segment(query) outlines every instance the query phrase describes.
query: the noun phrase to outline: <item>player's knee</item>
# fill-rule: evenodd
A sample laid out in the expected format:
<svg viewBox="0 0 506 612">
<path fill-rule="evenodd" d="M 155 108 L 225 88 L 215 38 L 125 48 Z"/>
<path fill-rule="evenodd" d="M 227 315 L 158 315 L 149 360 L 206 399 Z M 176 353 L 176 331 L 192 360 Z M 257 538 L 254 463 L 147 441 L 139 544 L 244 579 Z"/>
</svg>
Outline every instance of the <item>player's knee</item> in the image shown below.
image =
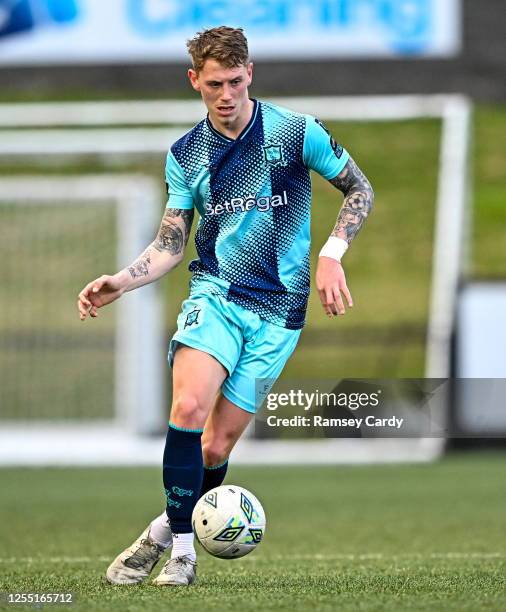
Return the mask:
<svg viewBox="0 0 506 612">
<path fill-rule="evenodd" d="M 199 428 L 203 426 L 207 416 L 205 406 L 200 402 L 198 398 L 190 394 L 182 394 L 174 398 L 171 410 L 171 422 L 182 427 Z"/>
<path fill-rule="evenodd" d="M 227 460 L 231 450 L 230 445 L 226 443 L 223 439 L 215 439 L 213 440 L 209 440 L 203 441 L 202 449 L 204 465 L 208 467 L 212 467 L 220 465 Z"/>
</svg>

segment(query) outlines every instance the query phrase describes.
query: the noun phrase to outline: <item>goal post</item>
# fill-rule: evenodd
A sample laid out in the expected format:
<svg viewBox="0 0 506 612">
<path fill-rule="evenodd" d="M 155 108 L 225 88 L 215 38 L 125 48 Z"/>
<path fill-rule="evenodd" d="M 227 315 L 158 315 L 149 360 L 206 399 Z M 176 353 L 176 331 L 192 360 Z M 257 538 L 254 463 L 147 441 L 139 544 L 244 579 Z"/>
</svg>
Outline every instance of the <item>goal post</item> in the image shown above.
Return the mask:
<svg viewBox="0 0 506 612">
<path fill-rule="evenodd" d="M 458 285 L 463 276 L 468 270 L 470 259 L 470 240 L 472 177 L 470 154 L 472 115 L 471 105 L 467 99 L 455 96 L 448 99 L 441 112 L 442 123 L 440 151 L 440 161 L 437 198 L 432 270 L 432 282 L 428 323 L 425 374 L 427 378 L 448 378 L 451 374 L 451 341 L 456 319 Z"/>
<path fill-rule="evenodd" d="M 457 288 L 466 266 L 470 210 L 468 204 L 471 191 L 471 177 L 469 160 L 472 116 L 472 105 L 463 95 L 432 95 L 272 98 L 273 102 L 301 112 L 319 116 L 322 120 L 380 122 L 430 118 L 441 120 L 441 135 L 428 326 L 426 343 L 425 376 L 432 378 L 447 378 L 450 374 L 450 347 L 455 318 Z M 154 101 L 0 104 L 0 160 L 43 163 L 52 158 L 67 164 L 83 155 L 91 155 L 106 159 L 125 155 L 130 160 L 165 153 L 173 141 L 192 124 L 201 119 L 205 111 L 201 101 Z M 118 336 L 118 372 L 150 373 L 135 391 L 133 381 L 122 376 L 123 386 L 116 377 L 118 418 L 128 426 L 130 432 L 153 433 L 159 425 L 164 409 L 138 410 L 141 405 L 160 406 L 163 402 L 156 395 L 163 387 L 166 370 L 149 363 L 150 356 L 157 353 L 162 336 L 160 300 L 147 297 L 156 289 L 149 287 L 128 297 L 118 314 L 119 325 L 124 329 L 125 321 L 144 320 L 145 326 L 135 338 Z M 314 447 L 310 454 L 319 464 L 330 461 L 429 460 L 439 456 L 444 446 L 442 438 L 413 440 L 361 440 L 360 451 L 353 440 L 328 440 L 318 443 L 309 441 L 305 448 Z M 76 186 L 83 180 L 102 203 L 107 198 L 118 202 L 118 193 L 125 203 L 118 210 L 122 231 L 147 220 L 141 212 L 143 206 L 151 206 L 159 221 L 160 197 L 152 178 L 128 175 L 103 175 L 95 177 L 54 177 L 53 181 L 76 181 Z M 144 436 L 128 436 L 108 430 L 109 449 L 103 447 L 104 429 L 96 430 L 96 441 L 84 462 L 103 464 L 158 463 L 160 446 Z M 234 456 L 238 462 L 284 463 L 300 461 L 302 442 L 278 441 L 258 441 L 247 439 L 240 441 Z M 133 237 L 123 244 L 118 243 L 123 264 L 134 257 L 147 245 L 146 240 L 129 259 L 123 250 L 131 247 L 135 241 Z M 1 179 L 0 193 L 8 183 L 13 194 L 20 179 Z M 54 189 L 74 194 L 68 185 Z M 132 361 L 134 352 L 142 356 L 142 363 Z M 0 450 L 0 463 L 7 461 L 6 454 Z M 155 373 L 161 384 L 153 384 Z M 153 314 L 146 317 L 146 307 Z"/>
<path fill-rule="evenodd" d="M 160 219 L 160 205 L 162 197 L 157 181 L 147 176 L 117 174 L 107 175 L 55 176 L 50 178 L 37 176 L 0 178 L 0 205 L 12 204 L 33 210 L 42 207 L 59 206 L 61 216 L 71 216 L 77 207 L 114 207 L 116 219 L 117 251 L 115 264 L 119 270 L 132 262 L 152 240 Z M 166 409 L 163 383 L 165 373 L 162 361 L 164 332 L 162 310 L 159 289 L 154 283 L 142 289 L 125 295 L 116 304 L 116 329 L 114 343 L 114 423 L 130 432 L 141 435 L 157 433 L 164 422 Z M 53 275 L 40 280 L 48 283 L 47 290 L 51 290 L 51 283 L 57 283 Z M 33 256 L 28 245 L 19 255 L 27 259 Z M 30 426 L 40 426 L 48 421 L 38 422 L 36 417 L 30 420 Z M 14 427 L 15 423 L 2 421 L 2 427 Z M 89 401 L 93 402 L 93 389 L 89 389 Z M 21 310 L 27 306 L 21 303 L 16 305 Z M 54 295 L 54 301 L 60 300 L 63 296 Z M 77 343 L 78 331 L 72 336 Z M 65 258 L 66 254 L 63 250 L 60 257 Z M 25 427 L 27 423 L 21 421 L 20 426 Z"/>
</svg>

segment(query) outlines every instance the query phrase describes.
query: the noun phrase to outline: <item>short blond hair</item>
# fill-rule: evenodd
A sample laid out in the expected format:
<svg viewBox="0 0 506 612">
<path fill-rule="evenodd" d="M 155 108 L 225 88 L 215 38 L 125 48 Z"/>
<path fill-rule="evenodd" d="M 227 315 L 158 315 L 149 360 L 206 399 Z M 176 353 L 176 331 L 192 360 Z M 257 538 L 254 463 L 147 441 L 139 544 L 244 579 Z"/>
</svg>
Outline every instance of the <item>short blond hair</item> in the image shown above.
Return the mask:
<svg viewBox="0 0 506 612">
<path fill-rule="evenodd" d="M 220 26 L 197 33 L 194 38 L 187 41 L 187 45 L 188 51 L 191 57 L 194 70 L 198 73 L 203 67 L 207 59 L 214 59 L 225 67 L 230 68 L 248 64 L 249 58 L 248 45 L 247 40 L 241 28 L 233 28 L 225 26 Z"/>
</svg>

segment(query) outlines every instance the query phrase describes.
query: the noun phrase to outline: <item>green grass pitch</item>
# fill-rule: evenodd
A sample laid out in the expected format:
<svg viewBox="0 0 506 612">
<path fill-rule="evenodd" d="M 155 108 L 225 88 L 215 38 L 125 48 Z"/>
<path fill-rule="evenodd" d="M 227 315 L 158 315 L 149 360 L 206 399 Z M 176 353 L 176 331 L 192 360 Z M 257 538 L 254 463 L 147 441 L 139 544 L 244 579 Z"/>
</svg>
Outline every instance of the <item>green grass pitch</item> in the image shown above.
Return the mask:
<svg viewBox="0 0 506 612">
<path fill-rule="evenodd" d="M 226 610 L 257 611 L 271 610 L 310 611 L 506 610 L 506 546 L 504 524 L 506 501 L 504 457 L 497 454 L 453 456 L 431 465 L 303 467 L 232 467 L 226 481 L 248 487 L 262 499 L 268 518 L 265 541 L 250 556 L 234 561 L 216 560 L 199 549 L 199 583 L 191 588 L 161 589 L 148 584 L 131 587 L 112 587 L 103 580 L 104 571 L 112 557 L 130 543 L 162 506 L 159 469 L 5 469 L 0 472 L 2 494 L 0 568 L 0 592 L 71 592 L 76 595 L 72 610 Z"/>
</svg>

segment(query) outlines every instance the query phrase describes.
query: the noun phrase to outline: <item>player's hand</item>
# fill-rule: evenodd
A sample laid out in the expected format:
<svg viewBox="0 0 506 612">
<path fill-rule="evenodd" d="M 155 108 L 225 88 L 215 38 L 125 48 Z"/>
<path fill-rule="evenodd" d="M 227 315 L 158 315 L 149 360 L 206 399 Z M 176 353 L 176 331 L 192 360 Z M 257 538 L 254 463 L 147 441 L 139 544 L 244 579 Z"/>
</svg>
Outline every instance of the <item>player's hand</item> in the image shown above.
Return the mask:
<svg viewBox="0 0 506 612">
<path fill-rule="evenodd" d="M 102 275 L 102 276 L 87 284 L 78 295 L 77 305 L 81 322 L 85 320 L 88 314 L 94 318 L 98 316 L 97 310 L 121 297 L 124 291 L 120 281 L 116 276 Z"/>
<path fill-rule="evenodd" d="M 331 317 L 345 314 L 344 296 L 349 307 L 353 307 L 353 302 L 351 294 L 347 286 L 346 281 L 345 274 L 341 263 L 329 257 L 319 256 L 316 274 L 316 285 L 322 305 L 327 315 Z"/>
</svg>

